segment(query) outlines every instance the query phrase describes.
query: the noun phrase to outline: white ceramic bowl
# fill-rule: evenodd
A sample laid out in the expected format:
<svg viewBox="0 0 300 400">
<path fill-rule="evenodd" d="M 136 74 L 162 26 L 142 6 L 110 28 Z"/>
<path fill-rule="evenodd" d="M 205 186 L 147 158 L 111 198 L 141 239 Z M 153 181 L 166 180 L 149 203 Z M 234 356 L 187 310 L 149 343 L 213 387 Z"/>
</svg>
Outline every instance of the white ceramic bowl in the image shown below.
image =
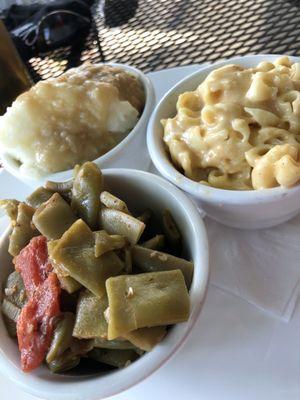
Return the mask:
<svg viewBox="0 0 300 400">
<path fill-rule="evenodd" d="M 101 168 L 131 168 L 143 170 L 148 170 L 150 163 L 150 158 L 148 154 L 146 143 L 146 132 L 148 121 L 155 104 L 155 96 L 153 86 L 149 78 L 141 71 L 133 67 L 124 64 L 110 63 L 106 64 L 121 68 L 139 78 L 143 85 L 145 93 L 145 104 L 144 109 L 137 123 L 128 135 L 116 146 L 108 152 L 93 161 Z M 41 186 L 46 180 L 59 181 L 71 180 L 73 169 L 68 170 L 46 175 L 38 179 L 32 178 L 25 175 L 21 174 L 18 162 L 10 156 L 5 153 L 1 155 L 1 159 L 6 170 L 19 179 L 25 182 L 32 187 L 36 187 Z"/>
<path fill-rule="evenodd" d="M 187 178 L 176 169 L 171 162 L 165 145 L 163 141 L 163 128 L 160 122 L 163 118 L 173 117 L 176 113 L 176 103 L 179 95 L 184 92 L 194 90 L 206 77 L 213 70 L 228 64 L 239 64 L 247 68 L 255 66 L 263 60 L 272 61 L 281 56 L 275 55 L 251 55 L 243 57 L 238 57 L 206 66 L 182 80 L 167 92 L 155 109 L 148 124 L 147 143 L 151 158 L 156 167 L 162 175 L 190 195 L 201 209 L 210 217 L 228 226 L 247 229 L 264 228 L 279 224 L 295 216 L 300 210 L 300 185 L 290 188 L 276 188 L 263 190 L 239 191 L 218 189 L 201 184 Z M 289 57 L 293 62 L 300 62 L 300 57 Z"/>
<path fill-rule="evenodd" d="M 208 248 L 205 227 L 195 207 L 185 194 L 165 180 L 155 175 L 140 171 L 125 169 L 111 169 L 103 171 L 105 188 L 124 199 L 134 212 L 141 212 L 148 207 L 157 213 L 165 208 L 170 210 L 181 230 L 184 240 L 186 253 L 195 262 L 194 276 L 190 291 L 191 307 L 190 319 L 186 322 L 176 325 L 168 334 L 164 340 L 151 351 L 125 369 L 99 376 L 95 376 L 88 379 L 73 378 L 51 374 L 48 369 L 44 366 L 29 374 L 24 374 L 20 369 L 20 357 L 16 342 L 7 335 L 0 311 L 0 370 L 10 379 L 24 390 L 40 398 L 52 400 L 99 400 L 121 392 L 140 382 L 162 366 L 180 347 L 186 339 L 194 324 L 200 311 L 208 276 Z M 0 288 L 11 268 L 11 259 L 7 252 L 9 230 L 7 230 L 0 244 Z"/>
</svg>

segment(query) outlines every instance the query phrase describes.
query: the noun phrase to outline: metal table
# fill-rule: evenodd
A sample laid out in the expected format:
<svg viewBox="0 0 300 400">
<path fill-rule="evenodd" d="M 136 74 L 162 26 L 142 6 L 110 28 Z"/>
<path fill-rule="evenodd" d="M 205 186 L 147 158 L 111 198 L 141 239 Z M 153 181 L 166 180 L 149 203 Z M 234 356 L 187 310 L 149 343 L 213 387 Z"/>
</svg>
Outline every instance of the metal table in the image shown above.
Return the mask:
<svg viewBox="0 0 300 400">
<path fill-rule="evenodd" d="M 87 38 L 72 46 L 65 47 L 29 60 L 29 69 L 35 81 L 53 76 L 57 76 L 70 67 L 79 65 L 84 62 L 112 61 L 131 64 L 147 72 L 196 63 L 211 62 L 239 55 L 262 53 L 272 53 L 294 55 L 300 55 L 300 0 L 108 0 L 96 1 L 93 7 L 94 25 Z"/>
</svg>

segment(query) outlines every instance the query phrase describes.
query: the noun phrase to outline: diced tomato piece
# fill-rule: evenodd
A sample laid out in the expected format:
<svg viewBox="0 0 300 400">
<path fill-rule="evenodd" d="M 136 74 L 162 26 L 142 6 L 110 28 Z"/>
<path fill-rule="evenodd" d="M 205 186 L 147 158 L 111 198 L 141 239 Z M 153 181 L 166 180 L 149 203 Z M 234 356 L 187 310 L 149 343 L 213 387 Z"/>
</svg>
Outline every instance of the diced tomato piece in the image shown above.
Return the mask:
<svg viewBox="0 0 300 400">
<path fill-rule="evenodd" d="M 23 372 L 28 372 L 38 367 L 44 360 L 51 342 L 54 328 L 53 323 L 53 318 L 60 313 L 60 286 L 56 274 L 52 272 L 52 266 L 48 258 L 47 243 L 47 239 L 43 236 L 39 236 L 33 238 L 14 260 L 16 270 L 20 272 L 24 282 L 28 298 L 28 301 L 22 309 L 17 322 L 17 333 L 19 348 L 21 355 L 21 364 Z"/>
<path fill-rule="evenodd" d="M 17 333 L 19 348 L 21 355 L 21 367 L 24 372 L 28 372 L 38 367 L 44 360 L 49 347 L 51 343 L 54 327 L 53 318 L 60 313 L 60 307 L 59 303 L 60 297 L 60 286 L 56 274 L 51 272 L 46 280 L 38 286 L 34 293 L 23 308 L 17 322 Z"/>
<path fill-rule="evenodd" d="M 44 282 L 52 268 L 52 266 L 48 258 L 47 241 L 46 237 L 42 236 L 38 236 L 33 238 L 27 246 L 21 251 L 19 255 L 14 258 L 14 262 L 16 270 L 20 272 L 23 279 L 27 294 L 29 298 L 31 297 L 38 286 L 43 282 Z"/>
</svg>

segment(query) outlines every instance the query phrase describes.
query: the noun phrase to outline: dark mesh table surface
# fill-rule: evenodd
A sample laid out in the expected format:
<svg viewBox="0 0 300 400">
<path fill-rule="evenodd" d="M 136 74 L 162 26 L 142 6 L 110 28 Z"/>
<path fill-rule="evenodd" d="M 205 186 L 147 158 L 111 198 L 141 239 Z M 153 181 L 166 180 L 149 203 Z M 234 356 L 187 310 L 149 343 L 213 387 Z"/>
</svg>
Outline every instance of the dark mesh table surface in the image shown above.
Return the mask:
<svg viewBox="0 0 300 400">
<path fill-rule="evenodd" d="M 195 63 L 210 62 L 239 55 L 262 53 L 273 53 L 293 55 L 300 55 L 300 0 L 138 0 L 107 0 L 96 3 L 93 9 L 95 27 L 84 41 L 74 46 L 69 46 L 30 60 L 30 70 L 35 80 L 58 75 L 69 67 L 78 65 L 88 60 L 92 62 L 105 61 L 112 61 L 131 64 L 146 72 Z"/>
</svg>

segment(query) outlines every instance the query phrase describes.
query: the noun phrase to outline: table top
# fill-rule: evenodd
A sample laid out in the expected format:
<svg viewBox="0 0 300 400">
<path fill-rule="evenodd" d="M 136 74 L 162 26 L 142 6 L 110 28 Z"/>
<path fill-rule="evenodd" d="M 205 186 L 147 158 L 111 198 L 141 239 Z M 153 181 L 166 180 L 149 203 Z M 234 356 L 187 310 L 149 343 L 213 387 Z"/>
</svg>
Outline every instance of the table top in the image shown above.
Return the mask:
<svg viewBox="0 0 300 400">
<path fill-rule="evenodd" d="M 300 55 L 300 0 L 145 0 L 96 0 L 92 10 L 95 23 L 87 37 L 72 45 L 29 59 L 29 69 L 35 81 L 58 75 L 70 67 L 78 65 L 86 61 L 96 62 L 103 61 L 111 61 L 130 64 L 147 72 L 196 63 L 211 62 L 239 55 L 265 53 Z"/>
<path fill-rule="evenodd" d="M 300 360 L 299 343 L 300 321 L 300 303 L 296 301 L 292 317 L 288 322 L 273 315 L 250 303 L 224 285 L 221 287 L 216 264 L 210 263 L 211 277 L 201 313 L 186 343 L 171 360 L 146 380 L 120 395 L 114 397 L 113 400 L 161 400 L 166 399 L 179 400 L 183 399 L 192 400 L 200 399 L 211 400 L 264 400 L 268 398 L 275 400 L 300 400 Z M 157 102 L 171 85 L 200 67 L 193 65 L 149 74 L 155 88 Z M 16 197 L 23 199 L 31 190 L 4 171 L 0 175 L 0 198 Z M 35 400 L 32 396 L 23 393 L 15 386 L 0 374 L 0 400 Z M 299 236 L 300 232 L 300 221 L 293 223 L 293 232 Z M 265 282 L 266 291 L 271 284 L 276 287 L 276 276 L 272 276 L 270 282 Z M 0 218 L 0 234 L 6 225 Z M 287 255 L 285 261 L 287 265 L 291 261 Z M 285 240 L 280 235 L 280 241 Z M 241 265 L 236 266 L 241 271 Z M 276 240 L 276 247 L 280 246 Z"/>
</svg>

